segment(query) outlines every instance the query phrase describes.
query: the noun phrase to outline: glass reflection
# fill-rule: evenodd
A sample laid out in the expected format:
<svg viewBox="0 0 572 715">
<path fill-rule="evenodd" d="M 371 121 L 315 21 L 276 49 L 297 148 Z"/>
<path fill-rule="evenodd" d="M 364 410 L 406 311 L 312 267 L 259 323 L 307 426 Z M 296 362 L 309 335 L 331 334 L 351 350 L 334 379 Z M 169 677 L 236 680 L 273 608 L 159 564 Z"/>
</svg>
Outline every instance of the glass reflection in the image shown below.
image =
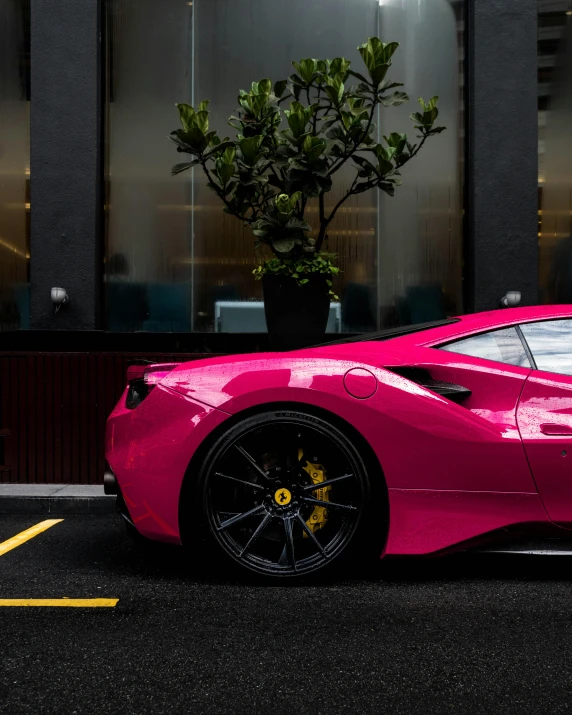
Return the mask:
<svg viewBox="0 0 572 715">
<path fill-rule="evenodd" d="M 572 27 L 572 6 L 568 0 L 538 0 L 538 98 L 539 146 L 539 276 L 541 301 L 545 303 L 572 303 L 572 134 L 569 129 L 572 118 Z"/>
<path fill-rule="evenodd" d="M 561 374 L 572 375 L 572 320 L 554 320 L 520 325 L 538 369 Z"/>
<path fill-rule="evenodd" d="M 21 328 L 29 328 L 29 287 L 28 283 L 29 253 L 29 176 L 30 171 L 29 148 L 30 34 L 30 0 L 0 0 L 0 331 Z"/>
<path fill-rule="evenodd" d="M 342 274 L 335 289 L 341 300 L 339 329 L 354 333 L 385 326 L 430 320 L 461 311 L 461 259 L 463 3 L 459 0 L 293 0 L 287 3 L 250 0 L 106 0 L 107 111 L 106 296 L 107 329 L 165 331 L 261 330 L 265 322 L 248 318 L 262 311 L 261 285 L 251 274 L 263 256 L 255 253 L 250 231 L 224 212 L 198 170 L 170 178 L 174 150 L 165 137 L 178 123 L 173 102 L 210 100 L 211 124 L 223 132 L 229 115 L 235 110 L 237 90 L 262 77 L 281 78 L 291 74 L 291 59 L 344 55 L 359 65 L 358 43 L 375 34 L 402 42 L 393 75 L 404 81 L 412 98 L 432 90 L 440 95 L 440 113 L 447 128 L 404 173 L 404 185 L 394 200 L 373 192 L 354 197 L 338 214 L 330 229 L 327 250 L 337 253 Z M 391 109 L 380 120 L 379 135 L 412 125 L 407 116 L 415 108 L 411 104 Z M 328 194 L 327 204 L 333 206 L 354 175 L 349 167 L 340 178 L 339 189 Z M 229 322 L 216 319 L 233 302 L 235 318 Z"/>
<path fill-rule="evenodd" d="M 451 343 L 441 348 L 444 350 L 470 356 L 523 367 L 530 367 L 530 363 L 517 332 L 513 327 L 489 332 Z"/>
</svg>

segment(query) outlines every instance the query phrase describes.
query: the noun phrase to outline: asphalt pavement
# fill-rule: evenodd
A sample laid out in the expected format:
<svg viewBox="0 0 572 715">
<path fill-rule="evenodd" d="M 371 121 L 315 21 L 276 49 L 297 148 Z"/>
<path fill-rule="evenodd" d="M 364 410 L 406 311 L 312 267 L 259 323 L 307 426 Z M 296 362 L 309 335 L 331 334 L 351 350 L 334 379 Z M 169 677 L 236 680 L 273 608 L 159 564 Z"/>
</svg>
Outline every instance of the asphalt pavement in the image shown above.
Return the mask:
<svg viewBox="0 0 572 715">
<path fill-rule="evenodd" d="M 8 715 L 53 713 L 76 714 L 301 713 L 316 715 L 336 713 L 569 713 L 572 708 L 572 559 L 565 557 L 466 555 L 437 559 L 413 558 L 389 562 L 364 579 L 293 587 L 265 587 L 232 582 L 213 570 L 197 570 L 190 555 L 172 546 L 141 547 L 127 539 L 119 516 L 70 516 L 0 556 L 0 604 L 3 599 L 119 599 L 115 608 L 0 607 L 0 713 Z M 38 523 L 43 516 L 0 515 L 0 544 Z"/>
</svg>

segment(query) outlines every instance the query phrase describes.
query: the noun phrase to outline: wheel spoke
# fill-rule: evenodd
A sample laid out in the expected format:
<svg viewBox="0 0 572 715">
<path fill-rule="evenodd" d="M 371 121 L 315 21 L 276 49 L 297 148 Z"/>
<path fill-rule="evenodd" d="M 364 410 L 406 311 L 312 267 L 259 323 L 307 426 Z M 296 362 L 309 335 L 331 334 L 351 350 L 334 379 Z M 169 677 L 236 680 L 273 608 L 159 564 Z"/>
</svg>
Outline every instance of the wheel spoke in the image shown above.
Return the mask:
<svg viewBox="0 0 572 715">
<path fill-rule="evenodd" d="M 257 463 L 254 459 L 244 448 L 237 444 L 235 447 L 245 458 L 258 473 L 266 479 L 268 479 L 268 475 Z"/>
<path fill-rule="evenodd" d="M 349 505 L 345 505 L 333 502 L 325 501 L 316 499 L 312 497 L 302 497 L 303 501 L 307 503 L 317 505 L 328 508 L 333 508 L 349 510 L 353 511 L 357 511 L 357 507 Z"/>
<path fill-rule="evenodd" d="M 323 482 L 314 483 L 303 487 L 303 492 L 311 492 L 322 488 L 327 487 L 337 482 L 350 478 L 354 476 L 353 474 L 346 474 L 341 476 L 329 479 Z"/>
<path fill-rule="evenodd" d="M 221 524 L 217 527 L 217 531 L 222 531 L 235 524 L 243 520 L 264 510 L 264 505 L 259 505 L 246 512 L 237 515 L 229 519 Z"/>
<path fill-rule="evenodd" d="M 308 537 L 311 538 L 321 553 L 326 559 L 328 556 L 324 549 L 322 545 L 318 540 L 313 532 L 308 526 L 306 522 L 298 512 L 296 515 Z"/>
<path fill-rule="evenodd" d="M 292 524 L 292 519 L 287 518 L 284 520 L 284 524 L 286 535 L 286 544 L 285 546 L 288 560 L 294 571 L 296 571 L 296 563 L 294 551 L 294 544 Z"/>
<path fill-rule="evenodd" d="M 250 538 L 239 554 L 239 557 L 242 557 L 246 551 L 250 548 L 259 537 L 262 533 L 272 518 L 272 514 L 267 513 L 251 536 Z"/>
<path fill-rule="evenodd" d="M 255 489 L 263 490 L 266 488 L 259 484 L 254 483 L 245 481 L 229 475 L 219 472 L 215 472 L 215 476 L 221 477 L 225 479 L 233 481 L 245 486 Z"/>
</svg>

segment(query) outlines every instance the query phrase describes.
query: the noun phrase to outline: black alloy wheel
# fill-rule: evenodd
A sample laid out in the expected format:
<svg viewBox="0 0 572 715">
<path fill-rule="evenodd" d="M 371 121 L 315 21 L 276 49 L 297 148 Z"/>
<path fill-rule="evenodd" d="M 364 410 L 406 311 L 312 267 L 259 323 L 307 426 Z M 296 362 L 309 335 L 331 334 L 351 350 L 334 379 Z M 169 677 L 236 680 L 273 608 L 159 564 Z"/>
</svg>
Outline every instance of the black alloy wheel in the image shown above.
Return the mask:
<svg viewBox="0 0 572 715">
<path fill-rule="evenodd" d="M 365 546 L 363 536 L 371 531 L 371 517 L 377 505 L 377 536 L 368 542 L 379 559 L 385 531 L 385 519 L 379 519 L 379 514 L 386 514 L 386 499 L 382 493 L 376 506 L 371 501 L 372 490 L 365 463 L 355 445 L 335 426 L 323 419 L 298 411 L 283 410 L 257 414 L 234 426 L 215 443 L 205 461 L 199 483 L 199 496 L 202 502 L 203 524 L 218 549 L 240 566 L 268 577 L 294 577 L 306 575 L 346 560 L 348 555 Z"/>
</svg>

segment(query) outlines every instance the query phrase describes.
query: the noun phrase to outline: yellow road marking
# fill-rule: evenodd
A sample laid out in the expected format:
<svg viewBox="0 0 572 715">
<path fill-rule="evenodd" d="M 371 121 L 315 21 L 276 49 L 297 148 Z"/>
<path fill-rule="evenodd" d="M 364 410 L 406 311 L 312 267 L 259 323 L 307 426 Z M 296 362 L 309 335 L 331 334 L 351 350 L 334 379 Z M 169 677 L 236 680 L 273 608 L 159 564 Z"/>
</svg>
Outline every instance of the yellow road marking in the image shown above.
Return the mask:
<svg viewBox="0 0 572 715">
<path fill-rule="evenodd" d="M 62 522 L 64 519 L 53 519 L 43 521 L 28 529 L 5 541 L 0 544 L 0 556 L 19 546 L 34 537 L 58 523 Z"/>
<path fill-rule="evenodd" d="M 119 599 L 107 599 L 103 598 L 95 599 L 73 599 L 63 598 L 61 599 L 0 599 L 0 607 L 12 607 L 16 606 L 23 607 L 88 607 L 92 608 L 97 607 L 115 607 Z"/>
</svg>

